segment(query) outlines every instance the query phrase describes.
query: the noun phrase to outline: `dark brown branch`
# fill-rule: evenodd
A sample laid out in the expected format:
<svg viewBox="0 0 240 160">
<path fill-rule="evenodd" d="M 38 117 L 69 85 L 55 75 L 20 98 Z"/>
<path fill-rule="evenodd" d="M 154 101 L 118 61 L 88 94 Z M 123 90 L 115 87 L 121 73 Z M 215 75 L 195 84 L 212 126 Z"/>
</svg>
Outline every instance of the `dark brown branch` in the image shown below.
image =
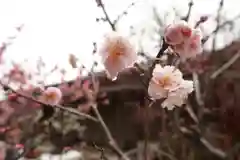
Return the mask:
<svg viewBox="0 0 240 160">
<path fill-rule="evenodd" d="M 104 3 L 103 4 L 102 0 L 96 0 L 97 6 L 101 8 L 105 16 L 106 21 L 108 22 L 110 26 L 113 31 L 117 31 L 116 30 L 115 24 L 111 21 L 109 16 L 106 10 Z"/>
<path fill-rule="evenodd" d="M 128 10 L 136 4 L 136 2 L 132 2 L 121 14 L 117 16 L 117 17 L 113 22 L 114 25 L 116 25 L 123 16 L 127 14 Z"/>
<path fill-rule="evenodd" d="M 214 34 L 212 46 L 212 49 L 215 50 L 216 46 L 216 42 L 217 38 L 216 35 L 220 28 L 219 26 L 220 26 L 221 12 L 223 8 L 224 0 L 221 0 L 219 4 L 219 7 L 217 12 L 216 23 L 217 23 L 216 32 Z"/>
<path fill-rule="evenodd" d="M 188 4 L 189 8 L 188 6 L 188 11 L 186 16 L 183 18 L 181 19 L 183 20 L 188 21 L 190 17 L 193 5 L 194 5 L 193 0 L 191 0 Z"/>
<path fill-rule="evenodd" d="M 236 20 L 240 18 L 240 14 L 238 14 L 238 15 L 231 19 L 226 21 L 218 26 L 219 27 L 216 27 L 214 31 L 212 31 L 209 35 L 204 38 L 203 38 L 202 42 L 203 44 L 206 43 L 207 40 L 212 36 L 218 32 L 218 30 L 224 27 L 228 24 L 231 23 Z"/>
<path fill-rule="evenodd" d="M 95 96 L 96 98 L 96 93 L 98 92 L 98 88 L 97 79 L 96 81 L 95 76 L 93 72 L 91 72 L 91 76 L 93 85 L 93 93 L 92 98 L 93 96 L 92 103 L 92 108 L 97 117 L 97 118 L 107 137 L 108 141 L 108 143 L 111 147 L 118 155 L 119 156 L 124 160 L 130 160 L 127 156 L 121 149 L 116 142 L 107 126 L 98 110 L 97 105 L 94 101 Z"/>
<path fill-rule="evenodd" d="M 239 51 L 234 55 L 225 63 L 219 68 L 211 74 L 210 79 L 214 79 L 216 78 L 226 70 L 240 58 L 240 51 Z"/>
<path fill-rule="evenodd" d="M 156 59 L 150 67 L 149 70 L 149 75 L 147 83 L 148 81 L 149 83 L 151 76 L 152 78 L 152 73 L 154 69 L 155 65 L 160 61 L 158 59 L 162 56 L 165 51 L 169 46 L 165 41 L 163 38 L 163 42 L 162 46 L 159 51 L 156 57 Z"/>
</svg>

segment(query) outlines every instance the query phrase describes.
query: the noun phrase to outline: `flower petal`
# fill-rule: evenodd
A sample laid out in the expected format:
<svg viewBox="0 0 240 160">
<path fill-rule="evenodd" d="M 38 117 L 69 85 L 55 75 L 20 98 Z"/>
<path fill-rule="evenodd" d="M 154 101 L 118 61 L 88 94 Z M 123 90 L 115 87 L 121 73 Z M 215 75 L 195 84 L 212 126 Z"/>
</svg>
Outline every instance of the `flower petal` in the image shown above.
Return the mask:
<svg viewBox="0 0 240 160">
<path fill-rule="evenodd" d="M 149 84 L 148 91 L 149 96 L 153 98 L 154 99 L 159 99 L 167 97 L 167 92 L 168 94 L 167 90 L 163 89 L 164 88 L 159 87 L 159 85 L 155 83 L 155 82 L 151 80 Z"/>
<path fill-rule="evenodd" d="M 123 71 L 125 69 L 125 65 L 124 61 L 120 59 L 121 60 L 116 61 L 110 60 L 112 59 L 108 59 L 104 62 L 105 70 L 106 68 L 107 77 L 112 80 L 115 80 L 117 77 L 119 72 Z"/>
</svg>

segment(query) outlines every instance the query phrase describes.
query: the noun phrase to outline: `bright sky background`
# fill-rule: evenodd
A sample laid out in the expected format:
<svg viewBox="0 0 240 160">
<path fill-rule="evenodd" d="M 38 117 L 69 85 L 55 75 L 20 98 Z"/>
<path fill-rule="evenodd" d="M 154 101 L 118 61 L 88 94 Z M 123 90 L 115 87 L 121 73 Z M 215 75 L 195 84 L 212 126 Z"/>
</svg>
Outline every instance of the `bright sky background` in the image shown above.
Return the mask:
<svg viewBox="0 0 240 160">
<path fill-rule="evenodd" d="M 1 66 L 1 73 L 5 73 L 9 70 L 11 61 L 22 62 L 26 59 L 29 61 L 23 64 L 31 73 L 36 67 L 36 60 L 41 56 L 47 65 L 46 70 L 52 69 L 57 64 L 61 67 L 67 69 L 67 79 L 73 79 L 76 75 L 76 70 L 72 70 L 68 62 L 68 57 L 69 53 L 73 53 L 79 58 L 80 62 L 88 68 L 91 67 L 93 60 L 99 59 L 91 54 L 93 49 L 92 42 L 100 39 L 102 35 L 110 30 L 108 24 L 96 23 L 95 18 L 103 16 L 102 10 L 96 7 L 95 0 L 0 0 L 0 42 L 6 41 L 7 37 L 16 35 L 15 27 L 21 24 L 25 24 L 21 33 L 17 35 L 17 39 L 15 39 L 13 44 L 9 47 L 4 56 L 5 64 Z M 135 27 L 136 36 L 132 38 L 137 46 L 140 39 L 143 43 L 144 50 L 154 55 L 157 51 L 155 47 L 156 42 L 152 41 L 150 37 L 157 34 L 153 30 L 155 25 L 152 18 L 152 6 L 156 6 L 159 12 L 159 16 L 163 17 L 166 11 L 171 11 L 173 6 L 181 13 L 186 13 L 188 6 L 188 0 L 138 0 L 139 2 L 134 7 L 129 10 L 129 14 L 120 20 L 118 27 L 119 31 L 126 35 L 130 35 L 130 26 Z M 215 14 L 218 8 L 219 0 L 195 0 L 195 6 L 192 13 L 193 20 L 196 20 L 201 14 L 208 15 Z M 106 9 L 113 21 L 133 0 L 103 0 L 106 6 Z M 223 13 L 228 19 L 239 13 L 239 0 L 225 0 L 224 12 Z M 60 81 L 59 74 L 55 73 L 46 79 L 46 83 L 54 83 Z M 210 20 L 205 30 L 207 34 L 214 26 L 214 25 Z M 140 30 L 145 29 L 144 37 L 140 37 Z M 226 39 L 226 35 L 219 38 L 219 44 L 221 44 L 221 39 Z M 231 39 L 233 35 L 229 34 L 227 36 Z"/>
</svg>

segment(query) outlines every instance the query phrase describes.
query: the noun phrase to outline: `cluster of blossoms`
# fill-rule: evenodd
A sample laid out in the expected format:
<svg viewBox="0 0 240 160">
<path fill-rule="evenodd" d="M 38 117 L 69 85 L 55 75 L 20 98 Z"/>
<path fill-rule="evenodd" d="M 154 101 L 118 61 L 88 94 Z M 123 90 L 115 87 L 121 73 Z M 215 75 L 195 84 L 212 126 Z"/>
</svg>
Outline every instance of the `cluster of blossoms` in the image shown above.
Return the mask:
<svg viewBox="0 0 240 160">
<path fill-rule="evenodd" d="M 182 106 L 190 93 L 193 91 L 193 82 L 189 80 L 184 80 L 181 71 L 174 66 L 162 66 L 158 63 L 153 70 L 152 77 L 149 83 L 148 92 L 152 99 L 165 99 L 162 104 L 163 108 L 171 110 L 176 106 Z M 115 80 L 120 72 L 129 67 L 132 67 L 137 60 L 137 52 L 134 47 L 129 40 L 125 37 L 121 35 L 116 32 L 112 32 L 112 33 L 105 36 L 102 46 L 98 52 L 101 58 L 105 68 L 107 75 L 111 80 Z M 167 26 L 164 33 L 164 38 L 166 43 L 170 46 L 172 50 L 178 54 L 181 59 L 186 59 L 194 57 L 198 54 L 202 52 L 202 43 L 201 45 L 202 36 L 200 30 L 191 27 L 184 21 L 180 21 L 179 23 L 175 23 Z M 60 101 L 62 97 L 62 93 L 60 89 L 53 87 L 49 87 L 43 92 L 42 97 L 43 101 L 48 104 L 53 105 L 57 105 Z"/>
<path fill-rule="evenodd" d="M 180 106 L 184 104 L 188 96 L 193 90 L 193 82 L 189 80 L 184 80 L 182 74 L 179 69 L 176 69 L 175 66 L 162 66 L 158 64 L 155 67 L 153 71 L 148 90 L 150 96 L 154 99 L 159 99 L 166 98 L 162 105 L 170 110 L 176 106 Z M 107 35 L 106 36 L 103 43 L 98 53 L 102 59 L 102 63 L 103 63 L 108 77 L 114 81 L 117 77 L 118 73 L 129 67 L 132 67 L 137 60 L 137 53 L 133 46 L 128 39 L 122 36 L 115 32 L 112 33 Z M 198 54 L 202 52 L 202 38 L 201 31 L 197 29 L 191 27 L 184 21 L 180 21 L 179 23 L 175 23 L 170 25 L 166 27 L 164 34 L 164 38 L 166 43 L 170 46 L 172 50 L 178 54 L 181 59 L 186 59 L 194 57 Z"/>
</svg>

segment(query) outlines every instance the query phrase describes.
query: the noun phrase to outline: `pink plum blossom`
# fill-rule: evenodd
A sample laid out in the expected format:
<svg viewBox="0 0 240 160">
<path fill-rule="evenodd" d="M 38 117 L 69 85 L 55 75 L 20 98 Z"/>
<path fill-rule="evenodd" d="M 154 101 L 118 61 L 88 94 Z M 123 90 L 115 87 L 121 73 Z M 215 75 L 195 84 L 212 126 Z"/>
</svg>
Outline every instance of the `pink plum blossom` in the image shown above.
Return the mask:
<svg viewBox="0 0 240 160">
<path fill-rule="evenodd" d="M 100 49 L 99 52 L 98 52 L 101 58 L 107 73 L 108 78 L 115 80 L 117 77 L 118 73 L 122 71 L 126 68 L 132 66 L 137 59 L 137 52 L 136 52 L 134 47 L 127 38 L 124 37 L 120 35 L 116 32 L 112 32 L 111 34 L 106 35 L 106 36 Z"/>
<path fill-rule="evenodd" d="M 180 21 L 177 23 L 171 24 L 167 26 L 164 33 L 164 37 L 166 42 L 171 45 L 181 44 L 182 42 L 190 37 L 192 33 L 192 28 L 184 21 Z"/>
<path fill-rule="evenodd" d="M 195 29 L 191 27 L 184 21 L 179 21 L 181 22 L 171 24 L 166 27 L 164 34 L 164 38 L 166 42 L 167 43 L 168 43 L 173 50 L 175 52 L 179 55 L 181 59 L 186 60 L 184 59 L 192 58 L 196 57 L 196 55 L 202 52 L 202 41 L 201 43 L 202 38 L 202 34 L 200 29 Z"/>
<path fill-rule="evenodd" d="M 200 30 L 198 29 L 194 29 L 190 38 L 185 41 L 181 44 L 176 44 L 178 45 L 173 46 L 173 50 L 179 54 L 179 55 L 182 59 L 186 59 L 190 58 L 195 57 L 202 52 L 202 44 L 201 39 L 202 41 L 202 35 Z"/>
</svg>

